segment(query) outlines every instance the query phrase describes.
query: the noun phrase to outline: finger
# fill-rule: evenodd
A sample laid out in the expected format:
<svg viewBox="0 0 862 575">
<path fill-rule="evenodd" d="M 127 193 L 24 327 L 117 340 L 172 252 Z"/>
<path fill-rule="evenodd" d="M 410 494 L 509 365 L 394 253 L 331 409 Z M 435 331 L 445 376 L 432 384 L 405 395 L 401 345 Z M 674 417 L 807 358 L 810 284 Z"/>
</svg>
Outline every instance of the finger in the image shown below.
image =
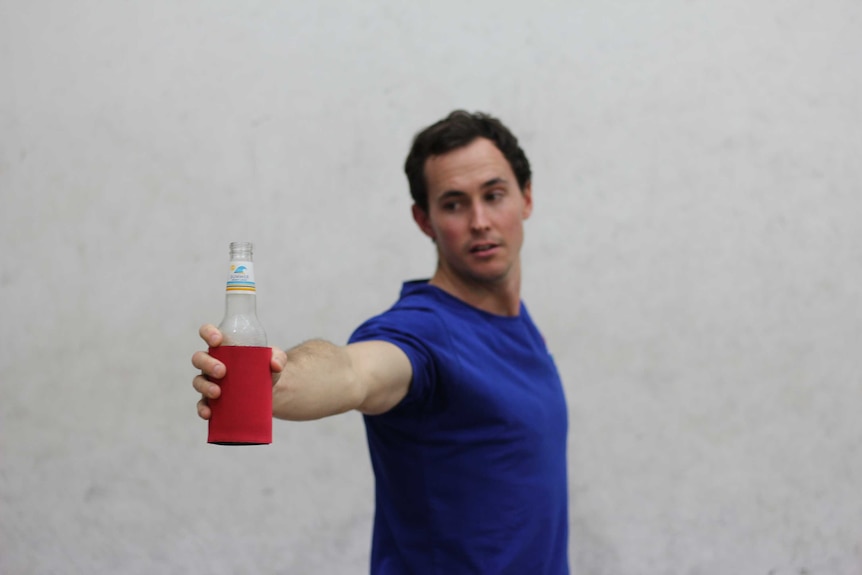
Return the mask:
<svg viewBox="0 0 862 575">
<path fill-rule="evenodd" d="M 272 350 L 271 363 L 271 371 L 276 373 L 280 373 L 284 368 L 287 361 L 287 357 L 285 352 L 279 348 L 273 346 Z"/>
<path fill-rule="evenodd" d="M 226 368 L 224 364 L 207 353 L 202 351 L 198 351 L 193 354 L 192 363 L 196 368 L 201 370 L 203 374 L 210 377 L 210 378 L 217 379 L 223 378 L 226 372 Z"/>
<path fill-rule="evenodd" d="M 211 408 L 208 405 L 205 399 L 201 399 L 197 404 L 197 413 L 200 418 L 205 420 L 209 420 L 212 414 Z"/>
<path fill-rule="evenodd" d="M 220 386 L 212 382 L 203 375 L 197 375 L 193 381 L 193 386 L 195 390 L 202 394 L 203 397 L 209 399 L 217 399 L 220 395 Z"/>
<path fill-rule="evenodd" d="M 211 324 L 205 324 L 200 327 L 199 332 L 200 337 L 211 347 L 218 347 L 223 342 L 223 336 L 217 327 Z"/>
</svg>

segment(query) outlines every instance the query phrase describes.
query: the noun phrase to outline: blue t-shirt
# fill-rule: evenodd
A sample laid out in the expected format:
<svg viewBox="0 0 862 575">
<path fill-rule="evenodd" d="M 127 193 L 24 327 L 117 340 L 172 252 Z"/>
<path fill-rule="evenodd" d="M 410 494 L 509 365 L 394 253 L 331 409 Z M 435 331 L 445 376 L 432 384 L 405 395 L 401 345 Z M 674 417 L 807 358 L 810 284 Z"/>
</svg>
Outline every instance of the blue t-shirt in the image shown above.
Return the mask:
<svg viewBox="0 0 862 575">
<path fill-rule="evenodd" d="M 364 417 L 376 485 L 376 504 L 370 573 L 456 575 L 462 573 L 552 575 L 568 574 L 567 468 L 566 463 L 567 412 L 560 377 L 543 340 L 522 303 L 517 317 L 498 316 L 478 309 L 423 281 L 405 282 L 400 299 L 390 310 L 365 322 L 351 335 L 350 342 L 378 340 L 392 342 L 405 352 L 412 364 L 413 376 L 407 396 L 387 414 Z"/>
</svg>

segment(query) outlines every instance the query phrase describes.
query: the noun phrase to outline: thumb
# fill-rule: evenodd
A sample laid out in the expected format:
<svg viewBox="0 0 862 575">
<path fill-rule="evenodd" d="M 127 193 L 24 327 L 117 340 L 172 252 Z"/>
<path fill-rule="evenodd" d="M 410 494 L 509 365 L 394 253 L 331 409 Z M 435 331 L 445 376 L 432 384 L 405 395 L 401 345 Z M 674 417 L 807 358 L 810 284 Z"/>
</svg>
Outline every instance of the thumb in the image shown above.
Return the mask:
<svg viewBox="0 0 862 575">
<path fill-rule="evenodd" d="M 273 346 L 272 350 L 271 365 L 271 370 L 276 373 L 280 373 L 284 368 L 287 362 L 287 358 L 285 352 L 279 348 Z"/>
<path fill-rule="evenodd" d="M 206 342 L 209 347 L 217 347 L 222 344 L 223 336 L 217 327 L 211 324 L 205 324 L 200 327 L 199 332 L 200 337 Z"/>
</svg>

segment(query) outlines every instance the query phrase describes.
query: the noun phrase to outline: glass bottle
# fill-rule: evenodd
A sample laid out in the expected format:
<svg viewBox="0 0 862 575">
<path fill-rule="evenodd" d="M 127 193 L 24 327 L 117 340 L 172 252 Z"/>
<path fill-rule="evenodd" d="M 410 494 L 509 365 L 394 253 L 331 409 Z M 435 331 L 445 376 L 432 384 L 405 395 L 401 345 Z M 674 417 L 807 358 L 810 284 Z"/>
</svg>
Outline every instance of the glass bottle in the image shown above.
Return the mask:
<svg viewBox="0 0 862 575">
<path fill-rule="evenodd" d="M 253 261 L 253 244 L 249 242 L 231 242 L 230 247 L 230 269 L 226 285 L 226 296 L 225 315 L 218 327 L 224 337 L 222 346 L 258 346 L 263 347 L 267 346 L 266 334 L 256 314 L 256 290 Z"/>
</svg>

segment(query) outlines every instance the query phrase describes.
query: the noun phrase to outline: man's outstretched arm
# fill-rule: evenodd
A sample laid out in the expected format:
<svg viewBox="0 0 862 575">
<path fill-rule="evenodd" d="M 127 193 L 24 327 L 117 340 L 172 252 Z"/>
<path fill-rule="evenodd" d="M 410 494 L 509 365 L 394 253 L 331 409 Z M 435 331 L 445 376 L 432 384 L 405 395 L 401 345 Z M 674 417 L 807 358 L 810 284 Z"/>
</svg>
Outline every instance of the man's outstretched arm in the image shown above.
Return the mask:
<svg viewBox="0 0 862 575">
<path fill-rule="evenodd" d="M 324 340 L 311 340 L 285 352 L 273 347 L 271 366 L 273 374 L 273 417 L 298 421 L 316 419 L 356 409 L 366 414 L 381 414 L 394 407 L 406 396 L 412 376 L 412 366 L 405 353 L 395 345 L 381 341 L 360 342 L 341 347 Z M 198 415 L 204 419 L 209 419 L 211 412 L 207 401 L 218 397 L 221 391 L 217 382 L 225 373 L 225 365 L 205 352 L 199 351 L 193 355 L 192 364 L 202 371 L 193 381 L 193 387 L 203 395 L 198 404 Z M 216 347 L 222 343 L 222 335 L 214 325 L 201 326 L 200 335 L 209 346 Z"/>
</svg>

